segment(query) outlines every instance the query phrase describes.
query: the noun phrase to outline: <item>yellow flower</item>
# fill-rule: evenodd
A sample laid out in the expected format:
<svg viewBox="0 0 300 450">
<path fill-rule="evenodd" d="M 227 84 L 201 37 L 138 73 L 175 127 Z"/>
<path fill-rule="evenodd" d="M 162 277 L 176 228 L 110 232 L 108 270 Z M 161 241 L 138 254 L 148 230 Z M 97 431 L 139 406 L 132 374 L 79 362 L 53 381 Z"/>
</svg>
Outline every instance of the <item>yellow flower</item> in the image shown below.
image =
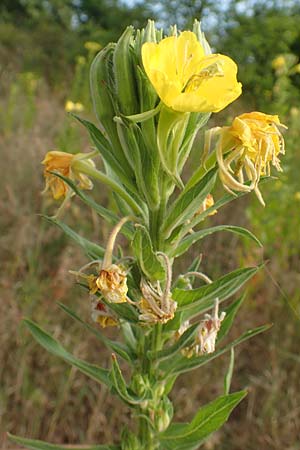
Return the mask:
<svg viewBox="0 0 300 450">
<path fill-rule="evenodd" d="M 84 65 L 86 62 L 86 58 L 83 56 L 79 55 L 76 59 L 77 64 L 82 65 Z"/>
<path fill-rule="evenodd" d="M 272 62 L 272 67 L 276 70 L 280 69 L 284 67 L 286 63 L 284 56 L 280 55 L 279 54 Z"/>
<path fill-rule="evenodd" d="M 56 172 L 74 181 L 77 181 L 79 185 L 82 189 L 92 189 L 93 185 L 91 181 L 87 176 L 76 169 L 76 161 L 82 159 L 86 156 L 80 153 L 74 155 L 69 153 L 58 151 L 51 151 L 47 153 L 45 158 L 42 162 L 45 166 L 44 175 L 46 183 L 45 191 L 50 189 L 55 200 L 65 196 L 69 189 L 68 185 L 61 179 L 50 172 Z M 94 167 L 94 162 L 89 159 L 85 162 Z"/>
<path fill-rule="evenodd" d="M 300 201 L 300 193 L 298 190 L 294 195 L 295 200 Z"/>
<path fill-rule="evenodd" d="M 95 283 L 100 291 L 107 300 L 113 303 L 121 303 L 126 302 L 128 289 L 127 284 L 127 279 L 126 274 L 121 267 L 115 264 L 113 264 L 106 269 L 102 269 Z"/>
<path fill-rule="evenodd" d="M 229 57 L 219 54 L 206 55 L 202 46 L 193 32 L 185 31 L 178 36 L 172 36 L 161 40 L 158 44 L 147 42 L 142 47 L 142 60 L 147 75 L 161 100 L 169 107 L 176 111 L 183 112 L 218 112 L 224 108 L 241 94 L 241 84 L 236 81 L 237 66 Z"/>
<path fill-rule="evenodd" d="M 70 100 L 67 100 L 65 104 L 65 110 L 68 112 L 82 112 L 84 110 L 84 106 L 81 103 L 77 102 L 75 103 Z"/>
<path fill-rule="evenodd" d="M 261 175 L 270 176 L 270 163 L 277 168 L 278 172 L 282 170 L 280 165 L 279 154 L 285 152 L 283 137 L 278 127 L 285 127 L 280 122 L 278 116 L 274 115 L 269 115 L 259 112 L 252 112 L 240 115 L 234 119 L 231 126 L 222 128 L 216 131 L 220 136 L 217 148 L 217 156 L 220 178 L 225 188 L 229 191 L 233 190 L 249 192 L 254 189 L 261 203 L 264 204 L 262 197 L 258 188 L 258 184 Z M 250 186 L 244 185 L 244 171 L 246 176 L 251 182 Z M 224 159 L 224 153 L 229 153 Z M 230 167 L 235 162 L 235 168 Z"/>
<path fill-rule="evenodd" d="M 88 50 L 92 52 L 96 52 L 100 51 L 102 47 L 99 43 L 92 41 L 87 41 L 86 43 L 85 41 L 84 47 Z"/>
</svg>

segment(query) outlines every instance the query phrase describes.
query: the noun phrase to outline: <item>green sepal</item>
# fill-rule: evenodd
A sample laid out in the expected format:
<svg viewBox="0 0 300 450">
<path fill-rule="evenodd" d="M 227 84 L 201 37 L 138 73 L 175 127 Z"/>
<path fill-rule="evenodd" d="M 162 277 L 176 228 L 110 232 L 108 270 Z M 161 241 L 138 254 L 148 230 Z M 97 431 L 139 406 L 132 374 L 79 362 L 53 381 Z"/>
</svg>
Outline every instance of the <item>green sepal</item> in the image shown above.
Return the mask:
<svg viewBox="0 0 300 450">
<path fill-rule="evenodd" d="M 70 364 L 75 367 L 80 371 L 96 381 L 104 384 L 111 388 L 111 383 L 109 377 L 109 371 L 93 364 L 84 361 L 76 357 L 70 353 L 58 342 L 51 336 L 43 330 L 37 325 L 32 321 L 28 319 L 24 319 L 23 321 L 33 336 L 39 344 L 52 354 L 61 358 Z"/>
<path fill-rule="evenodd" d="M 213 168 L 197 183 L 189 189 L 186 188 L 182 191 L 169 210 L 165 219 L 162 225 L 162 232 L 166 239 L 168 238 L 173 230 L 180 225 L 193 218 L 194 214 L 198 211 L 202 203 L 208 194 L 212 191 L 216 178 L 217 168 Z"/>
<path fill-rule="evenodd" d="M 72 447 L 68 445 L 64 446 L 55 444 L 52 444 L 39 440 L 30 439 L 17 436 L 7 433 L 9 439 L 32 450 L 78 450 L 78 446 Z M 111 445 L 94 445 L 80 448 L 82 450 L 121 450 L 121 446 Z"/>
<path fill-rule="evenodd" d="M 166 450 L 180 450 L 192 448 L 202 442 L 213 432 L 219 429 L 228 419 L 231 412 L 247 394 L 246 390 L 222 396 L 201 408 L 200 409 L 190 424 L 172 424 L 164 433 L 160 435 L 160 440 L 163 444 L 163 448 Z"/>
<path fill-rule="evenodd" d="M 163 280 L 165 277 L 165 271 L 164 267 L 159 259 L 154 252 L 150 236 L 147 230 L 144 226 L 140 225 L 136 225 L 136 230 L 132 242 L 132 244 L 135 256 L 144 275 L 150 280 Z"/>
</svg>

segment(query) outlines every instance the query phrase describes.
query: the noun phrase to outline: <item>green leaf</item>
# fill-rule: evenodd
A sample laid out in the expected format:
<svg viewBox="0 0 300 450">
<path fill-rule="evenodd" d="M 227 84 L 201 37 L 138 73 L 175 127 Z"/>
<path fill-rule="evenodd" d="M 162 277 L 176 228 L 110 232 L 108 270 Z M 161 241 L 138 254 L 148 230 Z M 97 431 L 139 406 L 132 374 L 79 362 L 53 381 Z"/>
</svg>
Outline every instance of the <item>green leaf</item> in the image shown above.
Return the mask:
<svg viewBox="0 0 300 450">
<path fill-rule="evenodd" d="M 76 186 L 76 184 L 71 180 L 59 174 L 54 172 L 53 174 L 64 180 L 63 181 L 71 187 L 71 188 L 85 204 L 92 208 L 93 210 L 111 224 L 115 224 L 119 223 L 120 219 L 117 215 L 101 205 L 95 202 L 91 197 L 84 194 L 82 190 Z M 132 228 L 128 222 L 122 228 L 120 232 L 124 234 L 127 238 L 132 239 Z"/>
<path fill-rule="evenodd" d="M 128 349 L 124 344 L 114 341 L 106 337 L 103 333 L 99 332 L 96 328 L 85 322 L 73 311 L 65 305 L 59 302 L 58 304 L 62 310 L 75 320 L 82 324 L 85 328 L 91 332 L 108 348 L 113 351 L 125 360 L 131 364 L 136 358 L 133 352 Z"/>
<path fill-rule="evenodd" d="M 231 194 L 227 193 L 222 198 L 215 202 L 212 206 L 208 208 L 200 214 L 193 218 L 188 224 L 184 226 L 181 232 L 183 236 L 187 234 L 189 230 L 197 225 L 205 219 L 209 214 L 215 210 L 219 210 L 223 206 L 238 198 L 239 198 L 249 193 L 250 192 L 244 192 L 235 192 L 235 194 Z M 265 177 L 261 179 L 259 185 L 263 184 L 270 180 L 273 177 Z M 244 184 L 246 185 L 250 185 L 249 181 Z"/>
<path fill-rule="evenodd" d="M 226 299 L 235 293 L 249 279 L 259 270 L 259 267 L 250 267 L 235 270 L 213 282 L 211 284 L 205 285 L 195 289 L 186 290 L 175 288 L 172 295 L 173 299 L 178 302 L 178 311 L 194 310 L 195 307 L 199 308 L 199 313 L 210 307 L 215 298 L 219 298 L 220 302 Z"/>
<path fill-rule="evenodd" d="M 112 368 L 110 374 L 110 378 L 112 385 L 119 396 L 125 403 L 131 406 L 136 405 L 144 401 L 144 398 L 139 398 L 136 396 L 131 395 L 128 391 L 127 387 L 126 382 L 123 376 L 115 355 L 113 353 L 112 358 Z"/>
<path fill-rule="evenodd" d="M 138 321 L 138 314 L 137 309 L 132 307 L 133 306 L 126 303 L 117 303 L 107 302 L 103 297 L 102 300 L 106 305 L 109 308 L 113 311 L 120 317 L 129 322 L 133 323 L 137 323 Z"/>
<path fill-rule="evenodd" d="M 189 189 L 184 189 L 172 205 L 163 223 L 161 232 L 167 239 L 169 237 L 173 229 L 191 219 L 193 216 L 199 209 L 206 196 L 211 192 L 216 179 L 217 168 L 213 168 L 197 183 Z"/>
<path fill-rule="evenodd" d="M 225 395 L 228 395 L 230 391 L 231 382 L 233 373 L 234 365 L 234 349 L 232 346 L 230 353 L 230 357 L 229 366 L 224 378 L 224 391 Z"/>
<path fill-rule="evenodd" d="M 78 369 L 83 373 L 90 377 L 98 382 L 105 384 L 109 387 L 111 387 L 111 383 L 109 379 L 109 372 L 105 369 L 99 367 L 93 364 L 88 363 L 82 360 L 77 358 L 70 353 L 59 343 L 52 337 L 33 322 L 28 319 L 24 319 L 24 323 L 29 329 L 33 336 L 41 346 L 51 353 L 61 358 Z"/>
<path fill-rule="evenodd" d="M 18 444 L 34 450 L 78 450 L 78 446 L 72 447 L 53 444 L 48 443 L 43 441 L 30 439 L 17 436 L 7 433 L 7 434 L 10 439 Z M 96 446 L 80 447 L 80 450 L 121 450 L 121 447 L 113 445 L 94 445 Z"/>
<path fill-rule="evenodd" d="M 72 114 L 88 131 L 92 140 L 103 159 L 109 166 L 110 168 L 116 175 L 123 185 L 127 187 L 130 191 L 134 193 L 138 196 L 136 188 L 132 170 L 130 170 L 128 165 L 120 164 L 120 161 L 116 158 L 115 154 L 112 150 L 110 143 L 96 126 L 92 123 L 87 120 L 83 119 L 76 115 Z"/>
<path fill-rule="evenodd" d="M 189 346 L 192 342 L 194 338 L 194 336 L 199 325 L 197 322 L 196 324 L 194 324 L 186 330 L 174 344 L 160 351 L 149 351 L 147 352 L 147 356 L 151 358 L 153 357 L 157 360 L 161 360 L 172 357 L 173 355 L 177 353 L 184 347 L 185 347 Z"/>
<path fill-rule="evenodd" d="M 186 237 L 178 244 L 175 245 L 177 246 L 170 251 L 170 256 L 175 258 L 181 255 L 187 251 L 193 244 L 207 236 L 216 232 L 221 231 L 226 231 L 246 237 L 252 240 L 262 248 L 261 242 L 257 239 L 255 235 L 243 227 L 227 225 L 221 225 L 201 230 L 190 234 Z"/>
<path fill-rule="evenodd" d="M 194 445 L 204 440 L 213 432 L 219 429 L 228 419 L 231 412 L 246 395 L 247 391 L 241 391 L 236 393 L 222 396 L 201 408 L 196 415 L 190 424 L 172 424 L 167 431 L 160 435 L 160 440 L 163 441 L 166 450 L 173 449 L 180 450 L 178 449 L 188 448 L 188 445 Z"/>
<path fill-rule="evenodd" d="M 55 218 L 44 215 L 41 216 L 49 222 L 59 227 L 67 236 L 75 241 L 78 245 L 82 247 L 88 256 L 93 260 L 102 259 L 105 252 L 104 248 L 96 244 L 81 236 L 73 230 L 68 226 L 59 220 Z"/>
<path fill-rule="evenodd" d="M 226 315 L 222 322 L 221 327 L 221 328 L 218 333 L 217 342 L 220 342 L 228 333 L 232 326 L 235 317 L 240 307 L 244 301 L 246 297 L 245 293 L 225 309 Z"/>
<path fill-rule="evenodd" d="M 162 264 L 154 252 L 149 234 L 145 227 L 141 225 L 136 225 L 136 231 L 133 238 L 132 244 L 134 251 L 135 255 L 137 259 L 141 269 L 148 279 L 153 280 L 163 280 L 165 277 L 165 272 L 164 268 Z"/>
<path fill-rule="evenodd" d="M 234 347 L 251 338 L 269 329 L 271 327 L 270 323 L 262 326 L 249 330 L 241 335 L 241 336 L 224 347 L 210 354 L 199 356 L 194 356 L 189 358 L 179 355 L 174 360 L 170 362 L 169 360 L 161 362 L 159 366 L 161 370 L 166 372 L 165 375 L 166 377 L 170 376 L 177 375 L 193 370 L 206 364 L 214 359 L 230 350 Z"/>
</svg>

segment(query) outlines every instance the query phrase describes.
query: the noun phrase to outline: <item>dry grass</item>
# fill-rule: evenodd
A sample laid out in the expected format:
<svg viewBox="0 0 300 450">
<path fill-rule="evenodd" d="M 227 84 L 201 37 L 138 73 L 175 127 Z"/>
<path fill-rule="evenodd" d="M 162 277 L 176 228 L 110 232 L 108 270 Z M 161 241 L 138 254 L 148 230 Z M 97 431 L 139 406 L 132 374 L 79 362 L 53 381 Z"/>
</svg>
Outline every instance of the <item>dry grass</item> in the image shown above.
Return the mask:
<svg viewBox="0 0 300 450">
<path fill-rule="evenodd" d="M 108 367 L 109 355 L 94 337 L 87 334 L 60 311 L 56 303 L 57 299 L 71 306 L 87 319 L 89 315 L 87 300 L 68 274 L 68 270 L 79 267 L 86 259 L 58 230 L 45 224 L 37 214 L 53 207 L 45 203 L 40 193 L 43 185 L 40 162 L 46 150 L 52 148 L 61 126 L 64 112 L 57 100 L 43 90 L 37 98 L 37 115 L 32 129 L 26 129 L 21 123 L 13 133 L 1 137 L 2 165 L 0 184 L 1 200 L 0 249 L 3 260 L 0 278 L 1 295 L 0 312 L 0 378 L 1 445 L 5 448 L 15 447 L 6 440 L 5 431 L 59 443 L 91 443 L 117 440 L 123 422 L 131 422 L 127 410 L 102 387 L 47 353 L 35 343 L 21 323 L 21 318 L 28 315 L 50 331 L 79 357 Z M 264 272 L 250 284 L 248 299 L 232 333 L 233 337 L 248 328 L 268 322 L 274 322 L 272 330 L 237 349 L 233 389 L 249 388 L 249 396 L 233 414 L 228 424 L 207 443 L 206 449 L 231 450 L 295 450 L 300 448 L 300 405 L 299 382 L 300 360 L 298 349 L 300 336 L 299 323 L 283 299 L 273 280 Z M 226 355 L 216 363 L 178 379 L 173 395 L 176 411 L 176 420 L 187 420 L 199 406 L 222 392 L 222 385 L 228 359 Z M 222 234 L 206 240 L 202 247 L 205 269 L 212 275 L 226 272 L 236 267 L 246 257 L 240 244 L 232 235 Z M 107 232 L 103 224 L 75 199 L 66 215 L 68 223 L 75 223 L 77 229 L 101 241 Z M 293 266 L 289 272 L 281 273 L 275 259 L 267 268 L 279 282 L 290 297 L 294 296 L 299 283 L 299 272 Z M 240 202 L 236 207 L 214 217 L 214 221 L 245 225 L 243 211 L 245 204 Z M 248 259 L 248 263 L 260 261 L 262 255 L 253 253 Z M 83 144 L 87 149 L 88 143 L 83 136 Z"/>
</svg>

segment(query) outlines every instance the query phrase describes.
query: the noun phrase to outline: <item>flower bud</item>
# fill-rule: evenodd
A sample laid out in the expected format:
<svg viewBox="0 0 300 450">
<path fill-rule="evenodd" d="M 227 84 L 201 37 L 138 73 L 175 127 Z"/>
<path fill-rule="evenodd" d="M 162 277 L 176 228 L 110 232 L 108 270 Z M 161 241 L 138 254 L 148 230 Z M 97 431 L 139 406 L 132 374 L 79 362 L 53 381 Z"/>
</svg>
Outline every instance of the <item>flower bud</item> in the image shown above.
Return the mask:
<svg viewBox="0 0 300 450">
<path fill-rule="evenodd" d="M 166 430 L 168 427 L 172 419 L 173 415 L 173 406 L 170 400 L 169 400 L 167 396 L 163 397 L 158 407 L 155 411 L 155 425 L 158 432 L 162 432 Z"/>
</svg>

